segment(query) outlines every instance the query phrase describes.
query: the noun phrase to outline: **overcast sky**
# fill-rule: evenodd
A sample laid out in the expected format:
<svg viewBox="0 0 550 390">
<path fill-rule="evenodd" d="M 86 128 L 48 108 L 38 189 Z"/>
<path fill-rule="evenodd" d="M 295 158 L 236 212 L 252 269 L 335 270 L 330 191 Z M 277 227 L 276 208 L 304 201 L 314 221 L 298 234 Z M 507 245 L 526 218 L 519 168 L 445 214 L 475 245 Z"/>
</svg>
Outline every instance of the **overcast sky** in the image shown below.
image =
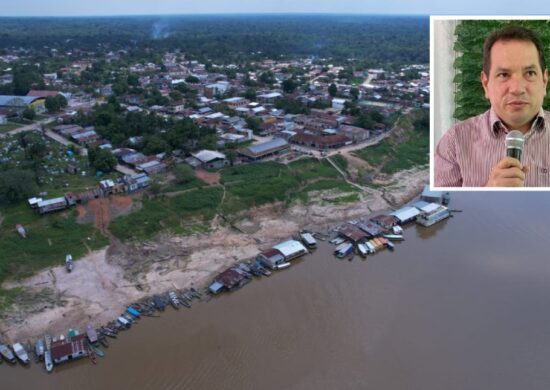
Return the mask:
<svg viewBox="0 0 550 390">
<path fill-rule="evenodd" d="M 483 15 L 541 15 L 545 8 L 542 1 L 538 0 L 523 2 L 516 0 L 487 1 L 473 0 L 450 1 L 448 5 L 442 0 L 316 0 L 152 0 L 90 0 L 86 1 L 70 0 L 5 0 L 0 6 L 0 16 L 85 16 L 179 14 L 232 13 L 342 13 L 365 14 L 410 14 Z"/>
</svg>

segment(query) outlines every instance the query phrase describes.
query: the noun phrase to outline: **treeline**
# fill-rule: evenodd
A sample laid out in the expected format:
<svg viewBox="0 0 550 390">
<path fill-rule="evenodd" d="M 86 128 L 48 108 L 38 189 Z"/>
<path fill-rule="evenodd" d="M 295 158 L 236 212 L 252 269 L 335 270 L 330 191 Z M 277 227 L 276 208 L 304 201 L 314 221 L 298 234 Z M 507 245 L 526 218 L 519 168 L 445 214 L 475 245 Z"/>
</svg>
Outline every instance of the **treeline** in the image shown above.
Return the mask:
<svg viewBox="0 0 550 390">
<path fill-rule="evenodd" d="M 64 53 L 74 49 L 97 52 L 122 49 L 132 52 L 141 52 L 148 48 L 167 50 L 179 49 L 191 58 L 207 62 L 242 64 L 254 60 L 269 58 L 314 56 L 344 61 L 349 58 L 366 61 L 366 66 L 379 66 L 393 64 L 427 63 L 429 59 L 428 52 L 428 17 L 333 15 L 281 15 L 275 16 L 255 15 L 225 16 L 120 17 L 101 18 L 0 18 L 0 50 L 17 47 L 56 50 Z"/>
</svg>

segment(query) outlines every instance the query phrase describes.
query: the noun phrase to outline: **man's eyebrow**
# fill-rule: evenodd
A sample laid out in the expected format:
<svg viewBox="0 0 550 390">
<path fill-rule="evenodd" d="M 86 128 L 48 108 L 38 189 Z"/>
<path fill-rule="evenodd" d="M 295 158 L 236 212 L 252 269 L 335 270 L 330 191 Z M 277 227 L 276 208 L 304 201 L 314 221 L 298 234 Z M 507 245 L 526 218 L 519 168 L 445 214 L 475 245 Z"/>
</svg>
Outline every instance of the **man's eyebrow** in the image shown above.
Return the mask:
<svg viewBox="0 0 550 390">
<path fill-rule="evenodd" d="M 528 66 L 527 66 L 522 69 L 524 70 L 538 70 L 538 69 L 537 65 L 533 64 Z"/>
</svg>

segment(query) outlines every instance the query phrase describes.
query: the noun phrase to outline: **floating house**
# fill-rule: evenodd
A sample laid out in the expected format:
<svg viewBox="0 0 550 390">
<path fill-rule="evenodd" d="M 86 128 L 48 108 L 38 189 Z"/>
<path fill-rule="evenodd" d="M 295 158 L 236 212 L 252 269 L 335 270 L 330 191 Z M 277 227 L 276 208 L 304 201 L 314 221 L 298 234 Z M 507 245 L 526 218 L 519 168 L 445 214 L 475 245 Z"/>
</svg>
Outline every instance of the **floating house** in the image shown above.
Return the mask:
<svg viewBox="0 0 550 390">
<path fill-rule="evenodd" d="M 278 265 L 279 265 L 285 262 L 285 257 L 276 249 L 272 249 L 262 252 L 257 256 L 257 260 L 263 265 L 268 267 L 271 269 L 276 269 Z"/>
<path fill-rule="evenodd" d="M 245 283 L 246 276 L 238 272 L 231 267 L 218 275 L 214 280 L 213 284 L 217 282 L 217 284 L 213 287 L 219 292 L 224 288 L 230 291 L 235 288 L 240 287 Z M 209 286 L 212 288 L 213 285 Z M 221 285 L 222 287 L 217 286 Z"/>
<path fill-rule="evenodd" d="M 276 245 L 272 248 L 279 251 L 284 257 L 286 261 L 288 261 L 308 253 L 307 249 L 299 241 L 293 240 L 289 240 L 282 243 Z"/>
<path fill-rule="evenodd" d="M 64 209 L 67 207 L 67 202 L 65 198 L 63 197 L 60 197 L 56 198 L 45 200 L 38 202 L 37 207 L 39 211 L 40 214 L 44 214 L 46 213 Z"/>
<path fill-rule="evenodd" d="M 87 356 L 89 352 L 86 339 L 86 334 L 83 334 L 72 337 L 66 339 L 52 342 L 50 349 L 53 360 L 55 364 L 59 364 L 67 361 L 74 360 Z"/>
<path fill-rule="evenodd" d="M 430 226 L 451 216 L 451 215 L 447 207 L 440 205 L 436 203 L 431 203 L 422 208 L 420 214 L 416 220 L 418 224 L 425 226 Z"/>
<path fill-rule="evenodd" d="M 416 218 L 420 213 L 420 212 L 417 208 L 410 206 L 406 206 L 391 213 L 390 215 L 391 215 L 395 216 L 398 220 L 400 225 L 403 225 L 411 222 L 415 220 Z"/>
<path fill-rule="evenodd" d="M 350 223 L 346 223 L 338 229 L 338 233 L 354 244 L 358 243 L 369 237 L 367 233 L 358 227 Z"/>
</svg>

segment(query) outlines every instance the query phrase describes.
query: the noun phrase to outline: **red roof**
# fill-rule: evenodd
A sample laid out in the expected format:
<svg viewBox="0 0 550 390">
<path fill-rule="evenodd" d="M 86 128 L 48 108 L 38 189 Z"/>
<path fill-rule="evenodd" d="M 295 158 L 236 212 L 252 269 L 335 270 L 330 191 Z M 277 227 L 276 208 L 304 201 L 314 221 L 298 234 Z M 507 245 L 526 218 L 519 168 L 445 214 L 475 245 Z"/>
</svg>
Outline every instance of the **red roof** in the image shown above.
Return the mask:
<svg viewBox="0 0 550 390">
<path fill-rule="evenodd" d="M 48 97 L 53 97 L 58 95 L 59 93 L 58 91 L 42 90 L 30 90 L 27 94 L 27 96 L 39 97 L 43 98 Z"/>
</svg>

